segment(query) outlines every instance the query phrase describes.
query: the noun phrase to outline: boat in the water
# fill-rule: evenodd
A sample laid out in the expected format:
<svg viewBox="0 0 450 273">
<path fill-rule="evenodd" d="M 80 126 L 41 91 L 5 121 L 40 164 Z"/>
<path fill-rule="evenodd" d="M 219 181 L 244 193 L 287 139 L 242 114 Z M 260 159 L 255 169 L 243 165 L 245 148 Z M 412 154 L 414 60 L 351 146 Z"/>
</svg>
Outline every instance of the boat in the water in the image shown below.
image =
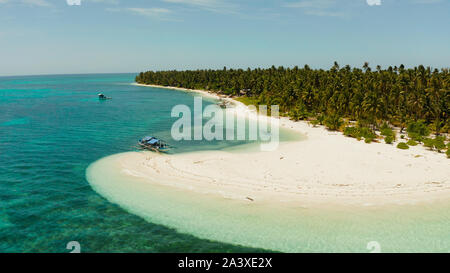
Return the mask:
<svg viewBox="0 0 450 273">
<path fill-rule="evenodd" d="M 101 93 L 99 93 L 98 96 L 99 100 L 103 100 L 112 99 L 111 97 L 108 97 Z"/>
<path fill-rule="evenodd" d="M 164 152 L 168 150 L 168 144 L 167 144 L 163 141 L 155 137 L 151 136 L 147 136 L 138 141 L 138 145 L 143 149 L 153 151 L 160 152 Z"/>
</svg>

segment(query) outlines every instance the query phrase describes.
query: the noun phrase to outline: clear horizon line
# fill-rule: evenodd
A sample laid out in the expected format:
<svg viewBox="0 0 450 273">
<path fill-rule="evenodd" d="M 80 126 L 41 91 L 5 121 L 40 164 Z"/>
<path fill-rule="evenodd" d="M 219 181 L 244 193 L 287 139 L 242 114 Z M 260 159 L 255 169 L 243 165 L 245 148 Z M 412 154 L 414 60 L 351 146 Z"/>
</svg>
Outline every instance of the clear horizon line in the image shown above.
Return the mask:
<svg viewBox="0 0 450 273">
<path fill-rule="evenodd" d="M 96 73 L 60 73 L 40 74 L 22 74 L 4 75 L 0 75 L 0 78 L 11 77 L 22 77 L 41 76 L 67 76 L 74 75 L 72 76 L 81 75 L 105 75 L 112 74 L 110 75 L 117 74 L 138 74 L 141 72 L 100 72 Z"/>
<path fill-rule="evenodd" d="M 145 70 L 137 72 L 97 72 L 75 73 L 52 73 L 22 74 L 0 75 L 0 78 L 9 77 L 42 76 L 62 76 L 67 75 L 65 76 L 72 75 L 94 75 L 99 74 L 97 75 L 118 74 L 138 74 L 142 72 L 153 71 L 185 71 L 208 70 L 219 70 L 222 68 L 197 68 L 195 69 L 165 69 Z M 228 69 L 233 69 L 237 70 L 240 69 L 245 70 L 249 68 L 253 70 L 258 68 L 263 69 L 267 69 L 273 66 L 277 67 L 292 68 L 296 67 L 302 68 L 306 65 L 311 66 L 307 64 L 302 65 L 304 66 L 298 65 L 286 65 L 288 66 L 281 65 L 275 66 L 277 65 L 272 65 L 264 67 L 260 66 L 250 67 L 234 67 L 222 66 Z M 437 69 L 439 70 L 446 69 L 450 69 L 450 66 L 442 67 L 436 67 L 429 65 L 417 64 L 419 65 L 407 66 L 405 64 L 405 68 L 408 69 L 414 68 L 422 65 L 426 68 L 429 67 L 433 69 Z M 389 67 L 393 67 L 397 66 L 398 67 L 403 64 L 398 65 L 389 65 L 385 67 L 382 66 L 382 69 L 385 70 Z M 313 70 L 329 70 L 330 68 L 310 68 Z M 372 67 L 369 62 L 369 67 L 374 68 L 378 67 L 376 65 Z M 356 66 L 349 66 L 352 68 L 363 68 Z M 343 65 L 340 64 L 340 69 L 348 65 Z"/>
</svg>

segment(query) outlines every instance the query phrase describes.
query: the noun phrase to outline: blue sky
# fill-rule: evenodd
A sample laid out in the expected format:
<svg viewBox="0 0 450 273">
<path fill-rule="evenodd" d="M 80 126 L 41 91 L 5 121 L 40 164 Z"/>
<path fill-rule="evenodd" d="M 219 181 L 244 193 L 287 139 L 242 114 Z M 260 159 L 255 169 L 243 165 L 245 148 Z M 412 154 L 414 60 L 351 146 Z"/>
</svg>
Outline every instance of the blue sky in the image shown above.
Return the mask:
<svg viewBox="0 0 450 273">
<path fill-rule="evenodd" d="M 291 66 L 308 64 L 315 68 L 329 68 L 335 60 L 344 65 L 360 66 L 367 60 L 373 67 L 404 64 L 409 67 L 420 64 L 439 68 L 450 66 L 450 0 L 239 0 L 81 0 L 81 5 L 68 5 L 66 0 L 0 0 L 0 75 L 50 74 L 112 72 L 136 72 L 144 70 L 211 68 L 232 67 L 267 67 L 273 65 Z"/>
</svg>

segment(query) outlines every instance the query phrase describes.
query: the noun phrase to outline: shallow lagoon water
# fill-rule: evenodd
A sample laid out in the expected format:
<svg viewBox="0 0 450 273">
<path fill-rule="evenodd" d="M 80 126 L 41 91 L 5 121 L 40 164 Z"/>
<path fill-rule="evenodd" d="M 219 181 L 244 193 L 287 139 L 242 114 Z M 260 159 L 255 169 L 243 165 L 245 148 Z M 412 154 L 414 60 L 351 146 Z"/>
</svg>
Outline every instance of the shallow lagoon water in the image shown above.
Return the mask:
<svg viewBox="0 0 450 273">
<path fill-rule="evenodd" d="M 369 242 L 378 242 L 383 252 L 450 252 L 450 205 L 446 203 L 435 203 L 411 205 L 393 205 L 381 207 L 359 207 L 355 206 L 331 207 L 294 207 L 288 204 L 262 203 L 227 199 L 220 196 L 202 194 L 150 182 L 141 178 L 122 172 L 115 161 L 121 154 L 104 158 L 91 165 L 87 171 L 88 180 L 95 190 L 112 202 L 118 204 L 125 209 L 151 222 L 171 227 L 183 233 L 193 234 L 197 237 L 234 244 L 285 252 L 369 252 L 367 246 Z"/>
</svg>

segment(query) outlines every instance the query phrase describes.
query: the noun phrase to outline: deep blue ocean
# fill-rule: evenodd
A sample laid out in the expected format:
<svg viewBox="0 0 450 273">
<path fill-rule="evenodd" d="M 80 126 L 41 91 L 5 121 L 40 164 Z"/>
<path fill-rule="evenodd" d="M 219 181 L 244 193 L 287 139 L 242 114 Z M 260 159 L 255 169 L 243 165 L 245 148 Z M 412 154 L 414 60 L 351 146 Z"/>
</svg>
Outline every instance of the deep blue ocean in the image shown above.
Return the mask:
<svg viewBox="0 0 450 273">
<path fill-rule="evenodd" d="M 172 229 L 147 222 L 111 203 L 92 190 L 85 177 L 85 172 L 90 163 L 108 155 L 135 150 L 136 140 L 147 135 L 156 135 L 172 144 L 175 153 L 207 149 L 218 149 L 238 144 L 233 142 L 209 142 L 171 143 L 170 130 L 174 119 L 169 116 L 173 105 L 180 104 L 193 105 L 193 94 L 177 91 L 135 86 L 133 85 L 135 74 L 99 74 L 95 75 L 68 75 L 0 77 L 0 252 L 71 252 L 65 247 L 70 240 L 82 242 L 82 252 L 242 252 L 259 250 L 204 240 L 185 234 L 181 234 Z M 100 91 L 114 99 L 100 102 L 97 95 Z"/>
</svg>

